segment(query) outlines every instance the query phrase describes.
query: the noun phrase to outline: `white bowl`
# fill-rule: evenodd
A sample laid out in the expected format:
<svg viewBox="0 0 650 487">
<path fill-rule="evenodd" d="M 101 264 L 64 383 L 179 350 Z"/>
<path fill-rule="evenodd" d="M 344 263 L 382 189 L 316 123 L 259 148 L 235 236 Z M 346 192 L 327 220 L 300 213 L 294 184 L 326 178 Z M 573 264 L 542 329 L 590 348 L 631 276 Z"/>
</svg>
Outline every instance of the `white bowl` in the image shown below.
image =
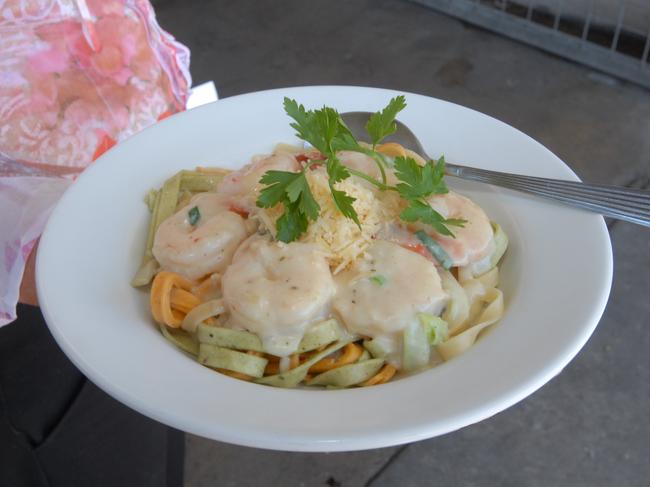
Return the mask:
<svg viewBox="0 0 650 487">
<path fill-rule="evenodd" d="M 487 418 L 531 394 L 561 370 L 586 342 L 602 315 L 611 286 L 612 258 L 608 233 L 602 217 L 485 185 L 450 179 L 449 185 L 476 200 L 508 233 L 511 243 L 502 266 L 502 285 L 507 307 L 504 319 L 463 356 L 419 374 L 376 387 L 321 391 L 277 389 L 235 380 L 202 367 L 163 339 L 149 315 L 146 293 L 131 288 L 129 282 L 142 256 L 148 213 L 142 199 L 147 190 L 157 186 L 179 169 L 208 164 L 235 168 L 247 162 L 253 154 L 269 152 L 276 142 L 296 142 L 282 107 L 283 96 L 293 97 L 308 107 L 332 106 L 341 111 L 376 111 L 399 92 L 359 87 L 301 87 L 260 92 L 229 98 L 172 117 L 116 146 L 88 168 L 66 193 L 54 211 L 40 242 L 37 264 L 37 283 L 40 303 L 48 325 L 61 348 L 87 377 L 115 398 L 146 415 L 177 428 L 216 440 L 257 447 L 301 451 L 333 451 L 367 449 L 404 443 L 440 435 Z M 511 172 L 573 180 L 578 178 L 563 162 L 537 142 L 508 125 L 464 107 L 420 95 L 406 94 L 408 106 L 399 117 L 419 136 L 431 156 L 445 155 L 448 161 Z"/>
</svg>

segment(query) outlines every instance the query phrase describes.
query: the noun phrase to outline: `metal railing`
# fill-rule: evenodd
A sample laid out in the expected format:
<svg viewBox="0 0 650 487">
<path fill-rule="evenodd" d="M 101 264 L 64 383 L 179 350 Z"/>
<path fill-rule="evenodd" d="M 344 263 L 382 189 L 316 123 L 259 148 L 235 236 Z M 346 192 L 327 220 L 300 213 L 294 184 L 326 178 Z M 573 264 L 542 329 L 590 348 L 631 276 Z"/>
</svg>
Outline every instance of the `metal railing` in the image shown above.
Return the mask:
<svg viewBox="0 0 650 487">
<path fill-rule="evenodd" d="M 421 4 L 479 26 L 583 64 L 617 77 L 650 88 L 650 0 L 426 0 L 412 0 Z"/>
</svg>

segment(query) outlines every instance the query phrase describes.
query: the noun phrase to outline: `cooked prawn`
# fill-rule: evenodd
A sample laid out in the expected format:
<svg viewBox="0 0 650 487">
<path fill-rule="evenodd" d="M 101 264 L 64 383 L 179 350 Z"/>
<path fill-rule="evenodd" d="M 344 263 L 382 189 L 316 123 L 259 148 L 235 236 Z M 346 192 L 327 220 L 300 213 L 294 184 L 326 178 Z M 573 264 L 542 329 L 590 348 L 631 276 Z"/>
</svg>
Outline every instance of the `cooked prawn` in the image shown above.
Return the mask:
<svg viewBox="0 0 650 487">
<path fill-rule="evenodd" d="M 336 290 L 328 263 L 322 250 L 315 245 L 296 242 L 286 244 L 255 235 L 241 245 L 222 279 L 222 286 L 224 303 L 230 314 L 229 322 L 231 326 L 246 329 L 260 336 L 268 353 L 280 356 L 288 356 L 296 350 L 306 328 L 311 324 L 328 316 L 330 301 Z"/>
<path fill-rule="evenodd" d="M 457 193 L 450 191 L 444 194 L 431 196 L 427 200 L 431 207 L 446 218 L 465 219 L 464 227 L 448 226 L 456 238 L 437 233 L 431 226 L 418 223 L 409 226 L 415 230 L 423 229 L 442 246 L 453 261 L 453 266 L 464 266 L 480 260 L 490 254 L 494 249 L 493 237 L 494 233 L 489 219 L 481 207 L 468 198 Z"/>
<path fill-rule="evenodd" d="M 200 193 L 192 198 L 189 204 L 161 223 L 154 238 L 153 253 L 163 269 L 175 272 L 193 280 L 215 272 L 223 272 L 230 263 L 237 247 L 251 233 L 250 226 L 240 215 L 228 210 L 220 196 L 214 193 Z M 193 225 L 190 221 L 189 213 L 194 207 L 198 208 L 199 219 Z"/>
<path fill-rule="evenodd" d="M 395 243 L 377 239 L 368 249 L 366 258 L 357 259 L 351 267 L 337 276 L 337 293 L 333 302 L 333 308 L 351 333 L 373 337 L 400 332 L 417 318 L 417 314 L 423 312 L 436 314 L 440 313 L 448 297 L 446 292 L 442 290 L 440 277 L 433 263 Z"/>
<path fill-rule="evenodd" d="M 256 201 L 263 186 L 259 181 L 267 171 L 272 170 L 297 172 L 302 168 L 294 155 L 286 152 L 279 152 L 271 155 L 254 157 L 252 162 L 240 169 L 227 174 L 217 187 L 217 192 L 222 196 L 229 206 L 239 212 L 249 214 L 254 212 L 256 208 Z"/>
</svg>

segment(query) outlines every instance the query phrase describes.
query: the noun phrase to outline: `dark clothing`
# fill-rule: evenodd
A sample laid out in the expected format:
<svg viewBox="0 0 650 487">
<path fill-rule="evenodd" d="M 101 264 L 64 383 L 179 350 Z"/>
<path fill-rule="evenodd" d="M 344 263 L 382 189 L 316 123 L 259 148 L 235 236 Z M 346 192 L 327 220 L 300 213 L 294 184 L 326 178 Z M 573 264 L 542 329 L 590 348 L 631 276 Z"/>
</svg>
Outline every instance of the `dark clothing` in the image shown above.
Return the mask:
<svg viewBox="0 0 650 487">
<path fill-rule="evenodd" d="M 0 487 L 92 487 L 182 487 L 184 441 L 183 434 L 145 417 L 118 402 L 99 389 L 79 372 L 58 347 L 46 326 L 39 308 L 19 305 L 17 321 L 0 329 Z"/>
</svg>

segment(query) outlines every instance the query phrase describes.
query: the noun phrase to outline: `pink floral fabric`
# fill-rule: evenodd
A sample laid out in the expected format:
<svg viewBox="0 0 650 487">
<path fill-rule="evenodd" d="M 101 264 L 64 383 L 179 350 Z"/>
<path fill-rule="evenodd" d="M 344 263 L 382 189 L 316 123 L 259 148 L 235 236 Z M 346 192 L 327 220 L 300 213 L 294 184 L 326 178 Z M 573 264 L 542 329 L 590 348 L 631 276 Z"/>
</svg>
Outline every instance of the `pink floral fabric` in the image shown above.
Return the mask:
<svg viewBox="0 0 650 487">
<path fill-rule="evenodd" d="M 184 109 L 191 83 L 189 72 L 189 50 L 160 28 L 149 0 L 0 0 L 0 253 L 0 326 L 15 319 L 15 306 L 25 259 L 42 230 L 50 210 L 70 181 L 89 164 L 116 143 L 159 120 Z"/>
<path fill-rule="evenodd" d="M 0 178 L 0 230 L 0 254 L 2 258 L 0 265 L 0 326 L 16 319 L 15 310 L 19 295 L 19 289 L 28 256 L 41 233 L 52 209 L 71 181 L 64 178 L 38 177 L 15 177 L 11 178 Z"/>
</svg>

